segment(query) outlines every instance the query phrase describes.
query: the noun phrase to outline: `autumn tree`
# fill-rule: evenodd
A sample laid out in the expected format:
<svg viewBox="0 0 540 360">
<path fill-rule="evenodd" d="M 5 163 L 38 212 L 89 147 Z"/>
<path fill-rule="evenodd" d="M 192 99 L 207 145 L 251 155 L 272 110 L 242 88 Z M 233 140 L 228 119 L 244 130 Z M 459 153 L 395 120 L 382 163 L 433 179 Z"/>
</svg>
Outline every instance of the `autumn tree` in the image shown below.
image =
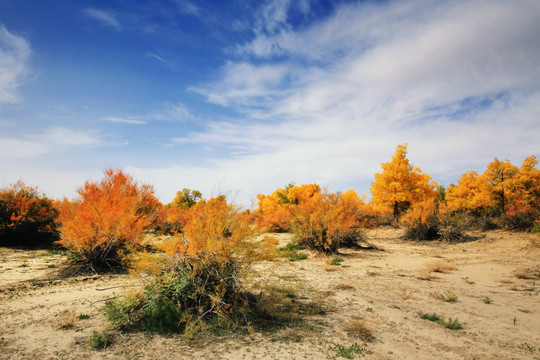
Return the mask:
<svg viewBox="0 0 540 360">
<path fill-rule="evenodd" d="M 296 186 L 291 183 L 283 188 L 279 188 L 270 195 L 257 194 L 258 206 L 253 213 L 257 225 L 271 232 L 278 232 L 289 231 L 292 219 L 291 212 L 292 209 L 302 203 L 310 199 L 321 191 L 320 185 L 314 184 L 307 184 Z"/>
<path fill-rule="evenodd" d="M 153 187 L 138 184 L 132 177 L 119 170 L 110 169 L 105 171 L 103 180 L 98 183 L 86 182 L 84 186 L 78 190 L 79 198 L 73 202 L 64 199 L 60 207 L 61 237 L 58 243 L 67 248 L 79 257 L 83 264 L 96 271 L 124 266 L 124 256 L 142 242 L 144 231 L 153 225 L 161 205 L 154 195 Z"/>
<path fill-rule="evenodd" d="M 358 196 L 354 190 L 350 190 L 344 193 L 330 193 L 326 190 L 315 193 L 304 201 L 291 209 L 293 219 L 291 225 L 291 229 L 297 242 L 307 247 L 321 252 L 334 253 L 341 247 L 359 245 L 364 239 L 361 229 L 361 215 L 360 211 L 363 201 Z"/>
<path fill-rule="evenodd" d="M 469 211 L 476 214 L 484 213 L 491 204 L 491 194 L 488 186 L 483 177 L 478 175 L 477 171 L 466 171 L 460 178 L 457 185 L 450 185 L 447 190 L 446 198 L 447 207 L 447 211 Z"/>
<path fill-rule="evenodd" d="M 193 206 L 203 197 L 201 191 L 184 188 L 182 190 L 177 192 L 174 199 L 170 205 L 173 207 L 180 209 L 187 209 Z"/>
<path fill-rule="evenodd" d="M 495 158 L 488 166 L 483 175 L 483 178 L 492 196 L 492 202 L 498 215 L 501 215 L 505 213 L 509 204 L 513 203 L 517 199 L 519 176 L 519 170 L 515 165 L 511 164 L 509 160 L 501 161 Z"/>
<path fill-rule="evenodd" d="M 36 188 L 26 186 L 21 180 L 7 188 L 0 190 L 0 244 L 5 245 L 16 245 L 21 246 L 50 244 L 57 239 L 56 220 L 58 213 L 54 206 L 54 202 L 38 192 Z"/>
<path fill-rule="evenodd" d="M 398 145 L 391 161 L 381 164 L 382 172 L 375 173 L 375 180 L 371 185 L 372 200 L 374 208 L 382 214 L 393 214 L 395 221 L 398 221 L 402 213 L 406 212 L 410 206 L 417 202 L 421 202 L 427 199 L 433 199 L 436 194 L 436 183 L 432 181 L 430 176 L 411 164 L 407 158 L 407 144 Z"/>
</svg>

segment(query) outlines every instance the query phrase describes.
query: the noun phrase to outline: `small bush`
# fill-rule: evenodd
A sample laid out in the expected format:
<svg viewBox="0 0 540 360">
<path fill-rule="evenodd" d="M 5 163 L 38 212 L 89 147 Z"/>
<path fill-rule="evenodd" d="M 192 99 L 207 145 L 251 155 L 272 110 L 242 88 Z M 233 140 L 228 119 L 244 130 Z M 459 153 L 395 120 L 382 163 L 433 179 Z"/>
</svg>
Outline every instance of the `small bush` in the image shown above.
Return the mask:
<svg viewBox="0 0 540 360">
<path fill-rule="evenodd" d="M 170 265 L 147 286 L 142 293 L 131 293 L 122 298 L 112 300 L 108 302 L 105 308 L 106 317 L 116 328 L 125 329 L 136 329 L 168 335 L 172 333 L 184 332 L 187 327 L 196 325 L 200 321 L 220 317 L 233 321 L 238 311 L 242 308 L 249 308 L 253 297 L 240 287 L 239 274 L 241 269 L 239 264 L 236 260 L 223 261 L 215 255 L 209 254 L 202 254 L 196 258 L 179 258 L 176 263 Z"/>
<path fill-rule="evenodd" d="M 152 275 L 150 283 L 141 291 L 130 293 L 123 297 L 110 301 L 105 308 L 106 317 L 115 327 L 125 329 L 137 329 L 164 334 L 179 333 L 190 335 L 211 324 L 215 328 L 219 317 L 219 328 L 234 326 L 237 321 L 245 321 L 245 316 L 256 303 L 255 297 L 241 287 L 241 280 L 249 266 L 257 256 L 253 240 L 256 234 L 249 223 L 249 218 L 240 212 L 237 207 L 227 204 L 225 197 L 220 197 L 207 200 L 202 200 L 190 208 L 190 216 L 182 232 L 176 239 L 162 246 L 168 256 L 160 258 L 149 256 L 157 260 L 157 268 L 134 264 L 137 269 L 149 269 Z"/>
<path fill-rule="evenodd" d="M 372 342 L 375 338 L 374 334 L 373 336 L 373 331 L 370 327 L 366 325 L 364 321 L 358 320 L 348 322 L 350 323 L 346 324 L 344 330 L 351 336 L 359 339 L 364 342 Z"/>
<path fill-rule="evenodd" d="M 75 324 L 76 316 L 75 310 L 67 310 L 67 309 L 55 315 L 57 317 L 56 326 L 57 329 L 68 329 L 73 328 Z"/>
<path fill-rule="evenodd" d="M 104 179 L 99 183 L 93 183 L 87 182 L 78 192 L 81 198 L 75 202 L 65 200 L 60 204 L 61 238 L 58 243 L 71 251 L 85 267 L 96 272 L 126 267 L 125 259 L 127 254 L 142 242 L 145 230 L 151 227 L 156 219 L 158 210 L 161 205 L 154 195 L 152 188 L 146 185 L 139 185 L 129 176 L 118 170 L 106 170 Z"/>
<path fill-rule="evenodd" d="M 435 322 L 441 326 L 451 330 L 459 330 L 463 329 L 463 324 L 461 324 L 457 318 L 453 319 L 449 317 L 447 321 L 442 317 L 436 314 L 437 313 L 430 314 L 419 312 L 418 314 L 420 318 L 426 320 L 430 321 Z"/>
<path fill-rule="evenodd" d="M 8 188 L 0 189 L 0 246 L 48 246 L 58 239 L 56 220 L 58 213 L 52 201 L 39 193 L 36 188 L 29 187 L 20 181 Z"/>
<path fill-rule="evenodd" d="M 501 217 L 500 222 L 502 227 L 508 230 L 519 231 L 532 231 L 540 218 L 540 210 L 528 204 L 527 205 L 513 204 L 510 209 Z"/>
<path fill-rule="evenodd" d="M 90 337 L 88 341 L 89 346 L 94 349 L 104 349 L 110 345 L 111 343 L 111 336 L 106 332 L 105 331 L 101 332 L 93 331 L 93 333 Z"/>
<path fill-rule="evenodd" d="M 340 246 L 354 246 L 365 240 L 358 222 L 358 197 L 354 198 L 350 192 L 342 194 L 330 194 L 325 191 L 320 193 L 316 193 L 310 198 L 292 209 L 293 219 L 291 229 L 298 243 L 314 250 L 327 253 L 335 253 Z"/>
</svg>

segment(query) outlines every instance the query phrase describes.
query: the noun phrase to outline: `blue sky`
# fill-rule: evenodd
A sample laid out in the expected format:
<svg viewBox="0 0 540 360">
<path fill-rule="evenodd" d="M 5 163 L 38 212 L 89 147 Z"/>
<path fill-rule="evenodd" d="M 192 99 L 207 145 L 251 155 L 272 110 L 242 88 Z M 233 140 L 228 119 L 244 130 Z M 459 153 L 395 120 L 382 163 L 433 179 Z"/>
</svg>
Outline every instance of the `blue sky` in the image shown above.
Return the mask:
<svg viewBox="0 0 540 360">
<path fill-rule="evenodd" d="M 456 181 L 465 170 L 483 170 L 494 157 L 511 160 L 517 166 L 529 155 L 540 157 L 540 1 L 330 1 L 302 0 L 234 1 L 132 1 L 4 0 L 0 4 L 0 183 L 2 187 L 21 179 L 52 197 L 73 196 L 86 179 L 99 180 L 105 168 L 123 168 L 141 182 L 154 185 L 158 197 L 166 204 L 184 187 L 200 190 L 206 196 L 224 193 L 248 206 L 258 193 L 269 193 L 290 182 L 298 184 L 315 182 L 334 190 L 354 189 L 359 193 L 367 193 L 381 162 L 388 161 L 398 144 L 408 142 L 410 160 L 444 186 Z"/>
</svg>

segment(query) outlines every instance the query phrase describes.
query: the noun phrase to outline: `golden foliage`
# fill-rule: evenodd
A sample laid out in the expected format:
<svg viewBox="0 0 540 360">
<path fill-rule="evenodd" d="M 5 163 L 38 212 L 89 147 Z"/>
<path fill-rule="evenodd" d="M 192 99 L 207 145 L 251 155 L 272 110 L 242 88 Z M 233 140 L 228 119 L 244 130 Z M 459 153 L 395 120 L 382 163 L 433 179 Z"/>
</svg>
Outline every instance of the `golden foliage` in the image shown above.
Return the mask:
<svg viewBox="0 0 540 360">
<path fill-rule="evenodd" d="M 143 238 L 143 231 L 154 224 L 159 209 L 161 205 L 154 195 L 153 189 L 149 186 L 137 184 L 132 177 L 119 170 L 110 169 L 105 171 L 105 178 L 99 183 L 88 182 L 78 190 L 80 199 L 74 202 L 64 200 L 60 204 L 61 239 L 57 243 L 66 247 L 78 255 L 82 261 L 95 269 L 107 266 L 118 266 L 121 261 L 120 257 L 126 251 L 139 245 Z"/>
<path fill-rule="evenodd" d="M 375 173 L 375 180 L 371 185 L 372 200 L 374 209 L 382 214 L 393 214 L 396 219 L 412 205 L 419 202 L 434 198 L 436 194 L 436 183 L 432 181 L 430 176 L 411 164 L 406 156 L 407 152 L 407 144 L 398 145 L 391 161 L 381 164 L 382 172 Z"/>
<path fill-rule="evenodd" d="M 173 241 L 163 245 L 164 250 L 171 256 L 179 254 L 183 256 L 196 257 L 203 253 L 217 254 L 218 260 L 233 258 L 245 258 L 252 254 L 254 244 L 251 240 L 255 237 L 256 233 L 250 223 L 249 215 L 241 212 L 238 206 L 228 204 L 224 195 L 206 200 L 201 200 L 196 205 L 189 209 L 188 219 L 181 233 Z"/>
<path fill-rule="evenodd" d="M 361 201 L 353 190 L 340 194 L 329 193 L 326 191 L 316 193 L 306 201 L 299 204 L 292 209 L 293 220 L 292 225 L 292 230 L 299 242 L 308 247 L 323 252 L 335 252 L 340 246 L 347 245 L 352 245 L 363 238 L 360 231 L 359 214 L 359 205 Z"/>
<path fill-rule="evenodd" d="M 292 215 L 291 211 L 297 206 L 304 203 L 316 195 L 320 193 L 321 189 L 319 185 L 315 184 L 308 184 L 297 186 L 290 184 L 287 187 L 278 189 L 270 195 L 265 195 L 261 194 L 257 195 L 258 201 L 258 207 L 253 214 L 257 225 L 267 231 L 274 232 L 281 232 L 290 230 Z"/>
</svg>

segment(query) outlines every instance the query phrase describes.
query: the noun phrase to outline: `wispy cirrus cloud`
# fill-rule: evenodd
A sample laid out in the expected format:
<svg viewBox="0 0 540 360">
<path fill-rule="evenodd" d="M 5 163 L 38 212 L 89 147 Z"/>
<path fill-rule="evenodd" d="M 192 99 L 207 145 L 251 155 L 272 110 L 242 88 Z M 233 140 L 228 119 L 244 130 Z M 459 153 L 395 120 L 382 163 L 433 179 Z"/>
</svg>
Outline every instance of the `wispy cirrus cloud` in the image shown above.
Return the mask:
<svg viewBox="0 0 540 360">
<path fill-rule="evenodd" d="M 120 123 L 138 125 L 143 125 L 147 122 L 142 120 L 130 118 L 110 117 L 103 117 L 102 120 L 115 123 Z"/>
<path fill-rule="evenodd" d="M 20 36 L 14 34 L 8 31 L 6 27 L 0 24 L 0 104 L 5 103 L 13 103 L 19 101 L 18 89 L 22 84 L 28 72 L 27 64 L 31 54 L 31 49 L 27 40 Z"/>
<path fill-rule="evenodd" d="M 112 28 L 117 31 L 122 31 L 122 25 L 118 20 L 116 14 L 112 12 L 99 9 L 91 8 L 86 8 L 82 10 L 84 15 L 91 19 L 96 20 L 102 25 Z"/>
</svg>

